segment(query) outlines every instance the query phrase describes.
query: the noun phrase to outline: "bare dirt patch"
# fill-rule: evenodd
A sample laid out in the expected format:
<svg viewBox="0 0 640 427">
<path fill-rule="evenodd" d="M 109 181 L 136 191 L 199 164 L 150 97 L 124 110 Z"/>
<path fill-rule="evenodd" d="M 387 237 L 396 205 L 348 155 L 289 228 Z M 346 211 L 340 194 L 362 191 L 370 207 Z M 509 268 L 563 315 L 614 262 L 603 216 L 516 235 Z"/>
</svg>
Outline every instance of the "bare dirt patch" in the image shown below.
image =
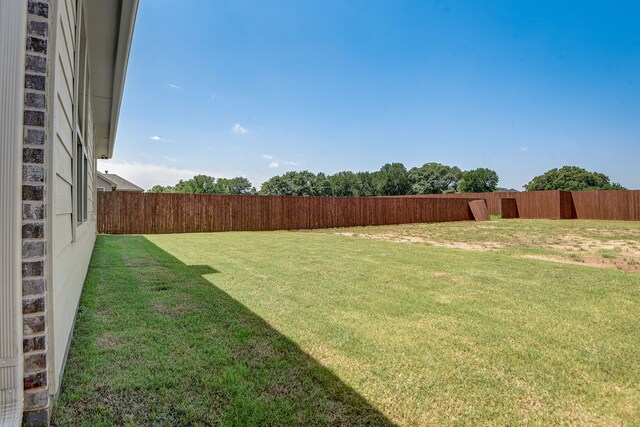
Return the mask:
<svg viewBox="0 0 640 427">
<path fill-rule="evenodd" d="M 474 251 L 511 251 L 516 256 L 553 262 L 601 268 L 609 268 L 633 272 L 640 272 L 640 228 L 607 228 L 607 223 L 603 221 L 603 228 L 583 227 L 570 222 L 562 223 L 492 221 L 492 225 L 469 223 L 422 224 L 375 227 L 365 227 L 356 229 L 333 231 L 339 235 L 369 239 L 390 241 L 399 243 L 422 244 L 438 247 Z M 550 252 L 545 255 L 540 250 Z"/>
<path fill-rule="evenodd" d="M 616 267 L 610 263 L 606 263 L 602 261 L 598 262 L 598 260 L 592 258 L 580 261 L 557 257 L 540 255 L 523 255 L 522 258 L 559 263 L 564 264 L 574 265 L 587 266 L 598 268 L 612 268 Z"/>
<path fill-rule="evenodd" d="M 263 339 L 258 339 L 238 348 L 234 351 L 234 355 L 249 366 L 257 367 L 264 366 L 271 358 L 275 357 L 275 352 L 271 343 Z"/>
<path fill-rule="evenodd" d="M 123 345 L 123 340 L 120 338 L 110 333 L 106 333 L 96 338 L 96 346 L 103 348 L 117 348 Z"/>
<path fill-rule="evenodd" d="M 588 237 L 576 235 L 568 235 L 556 238 L 559 243 L 551 243 L 544 246 L 545 247 L 566 252 L 571 259 L 562 258 L 562 261 L 557 262 L 575 263 L 575 264 L 601 268 L 614 268 L 625 271 L 640 272 L 640 248 L 638 248 L 633 240 L 599 240 L 592 237 Z"/>
<path fill-rule="evenodd" d="M 469 279 L 465 277 L 460 275 L 443 272 L 434 272 L 432 277 L 445 281 L 462 284 L 470 282 L 469 281 Z"/>
<path fill-rule="evenodd" d="M 185 313 L 191 310 L 192 308 L 184 304 L 172 306 L 158 303 L 154 305 L 154 311 L 160 314 L 171 316 L 177 316 Z"/>
<path fill-rule="evenodd" d="M 335 233 L 340 235 L 354 237 L 364 238 L 368 239 L 392 241 L 400 243 L 415 243 L 426 244 L 432 246 L 444 247 L 449 248 L 480 251 L 484 251 L 493 249 L 497 249 L 507 246 L 503 243 L 497 242 L 478 242 L 474 243 L 468 242 L 444 241 L 433 240 L 422 237 L 407 235 L 396 235 L 391 233 L 385 234 L 360 234 L 345 232 L 343 233 Z"/>
<path fill-rule="evenodd" d="M 587 228 L 584 230 L 598 235 L 605 236 L 617 237 L 624 236 L 631 236 L 640 237 L 640 229 L 623 229 L 611 230 L 592 228 Z"/>
</svg>

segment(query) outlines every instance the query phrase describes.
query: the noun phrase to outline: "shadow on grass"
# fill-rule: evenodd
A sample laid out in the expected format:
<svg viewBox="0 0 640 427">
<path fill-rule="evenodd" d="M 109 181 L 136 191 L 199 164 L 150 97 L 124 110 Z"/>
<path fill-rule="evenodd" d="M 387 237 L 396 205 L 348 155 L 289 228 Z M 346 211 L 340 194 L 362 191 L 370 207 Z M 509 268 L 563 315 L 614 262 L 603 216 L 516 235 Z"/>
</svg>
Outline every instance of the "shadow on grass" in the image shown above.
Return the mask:
<svg viewBox="0 0 640 427">
<path fill-rule="evenodd" d="M 393 425 L 390 421 L 355 391 L 256 315 L 202 276 L 219 273 L 213 267 L 186 265 L 141 236 L 99 236 L 81 300 L 77 324 L 60 396 L 53 413 L 53 425 Z"/>
</svg>

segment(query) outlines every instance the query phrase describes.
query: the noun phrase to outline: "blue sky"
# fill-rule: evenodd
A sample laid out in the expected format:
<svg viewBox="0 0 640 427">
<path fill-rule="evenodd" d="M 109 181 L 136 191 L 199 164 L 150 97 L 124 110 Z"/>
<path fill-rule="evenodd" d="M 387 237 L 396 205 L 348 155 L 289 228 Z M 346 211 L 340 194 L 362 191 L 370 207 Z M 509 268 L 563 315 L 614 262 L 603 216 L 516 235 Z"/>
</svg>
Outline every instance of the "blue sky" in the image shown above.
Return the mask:
<svg viewBox="0 0 640 427">
<path fill-rule="evenodd" d="M 100 169 L 120 174 L 146 188 L 156 183 L 166 185 L 199 173 L 220 177 L 247 176 L 257 187 L 269 177 L 292 170 L 334 173 L 343 170 L 376 170 L 386 162 L 402 162 L 409 168 L 433 161 L 469 169 L 486 166 L 499 172 L 500 186 L 520 188 L 534 176 L 556 166 L 575 165 L 605 173 L 629 188 L 640 188 L 640 2 L 548 1 L 345 1 L 141 0 L 138 15 L 113 160 L 99 162 Z"/>
</svg>

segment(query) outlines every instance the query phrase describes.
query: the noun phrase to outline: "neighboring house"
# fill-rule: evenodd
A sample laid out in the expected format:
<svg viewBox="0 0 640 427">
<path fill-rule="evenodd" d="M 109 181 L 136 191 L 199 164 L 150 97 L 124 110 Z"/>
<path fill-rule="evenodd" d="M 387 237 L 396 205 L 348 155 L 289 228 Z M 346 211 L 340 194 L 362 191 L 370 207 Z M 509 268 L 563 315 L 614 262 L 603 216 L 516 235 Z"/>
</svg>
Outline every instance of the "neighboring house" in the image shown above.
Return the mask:
<svg viewBox="0 0 640 427">
<path fill-rule="evenodd" d="M 107 192 L 116 191 L 117 185 L 116 183 L 110 180 L 102 173 L 98 171 L 96 176 L 97 180 L 96 186 L 98 192 Z"/>
<path fill-rule="evenodd" d="M 97 191 L 113 191 L 136 192 L 144 192 L 144 189 L 119 176 L 115 174 L 109 174 L 108 171 L 102 173 L 98 171 L 97 174 Z"/>
<path fill-rule="evenodd" d="M 52 401 L 59 390 L 81 292 L 96 236 L 96 159 L 112 157 L 120 106 L 138 0 L 0 0 L 0 174 L 0 425 L 47 425 Z"/>
</svg>

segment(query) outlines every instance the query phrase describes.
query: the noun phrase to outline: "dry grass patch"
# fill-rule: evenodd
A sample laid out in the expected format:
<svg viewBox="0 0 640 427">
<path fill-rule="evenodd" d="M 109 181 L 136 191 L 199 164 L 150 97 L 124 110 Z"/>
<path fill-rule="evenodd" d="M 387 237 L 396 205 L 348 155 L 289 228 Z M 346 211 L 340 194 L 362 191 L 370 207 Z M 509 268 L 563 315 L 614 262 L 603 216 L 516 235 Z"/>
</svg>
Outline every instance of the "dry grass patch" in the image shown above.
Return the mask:
<svg viewBox="0 0 640 427">
<path fill-rule="evenodd" d="M 329 232 L 344 236 L 404 243 L 411 243 L 471 251 L 496 251 L 525 258 L 602 268 L 612 268 L 624 271 L 640 272 L 640 224 L 632 222 L 612 221 L 494 220 L 490 224 L 472 222 L 417 224 L 325 230 L 315 232 Z"/>
<path fill-rule="evenodd" d="M 112 333 L 107 332 L 102 335 L 98 337 L 95 342 L 98 347 L 110 349 L 117 348 L 122 346 L 124 342 L 122 338 L 117 335 L 118 334 Z"/>
<path fill-rule="evenodd" d="M 506 246 L 487 250 L 465 250 L 334 235 L 330 232 L 262 232 L 135 236 L 99 236 L 84 293 L 61 395 L 54 409 L 54 425 L 368 425 L 565 425 L 576 424 L 637 425 L 640 421 L 640 348 L 636 343 L 640 332 L 640 275 L 606 269 L 593 269 L 523 258 L 527 255 L 558 255 L 562 250 L 536 247 L 544 239 L 550 244 L 568 245 L 563 236 L 578 236 L 598 242 L 621 240 L 614 236 L 600 236 L 577 222 L 495 221 L 474 230 L 475 223 L 454 223 L 405 227 L 403 236 L 472 244 L 496 242 Z M 158 270 L 176 277 L 163 284 L 152 271 L 141 277 L 138 270 L 150 258 L 156 259 Z M 522 248 L 508 246 L 518 238 L 535 246 Z M 364 230 L 370 234 L 389 234 L 394 228 Z M 121 346 L 106 339 L 114 336 L 123 338 Z M 176 315 L 168 307 L 190 307 Z M 619 229 L 633 229 L 634 224 L 619 224 Z M 617 249 L 598 256 L 618 256 Z M 122 258 L 136 261 L 125 267 Z"/>
<path fill-rule="evenodd" d="M 153 305 L 154 311 L 160 314 L 165 315 L 175 316 L 183 314 L 194 308 L 183 305 L 169 305 L 158 303 Z"/>
</svg>

